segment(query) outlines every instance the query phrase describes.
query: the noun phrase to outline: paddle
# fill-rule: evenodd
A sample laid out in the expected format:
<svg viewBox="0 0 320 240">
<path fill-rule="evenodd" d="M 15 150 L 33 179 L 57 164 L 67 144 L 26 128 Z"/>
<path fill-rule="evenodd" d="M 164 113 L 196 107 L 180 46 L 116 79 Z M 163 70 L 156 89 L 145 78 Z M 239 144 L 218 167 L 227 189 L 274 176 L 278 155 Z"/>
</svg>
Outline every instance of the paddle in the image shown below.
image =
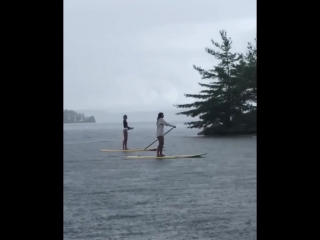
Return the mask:
<svg viewBox="0 0 320 240">
<path fill-rule="evenodd" d="M 143 150 L 145 150 L 157 141 L 158 141 L 158 139 L 153 142 L 148 146 Z M 173 126 L 171 129 L 167 131 L 164 135 L 165 135 L 173 129 L 175 128 Z"/>
</svg>

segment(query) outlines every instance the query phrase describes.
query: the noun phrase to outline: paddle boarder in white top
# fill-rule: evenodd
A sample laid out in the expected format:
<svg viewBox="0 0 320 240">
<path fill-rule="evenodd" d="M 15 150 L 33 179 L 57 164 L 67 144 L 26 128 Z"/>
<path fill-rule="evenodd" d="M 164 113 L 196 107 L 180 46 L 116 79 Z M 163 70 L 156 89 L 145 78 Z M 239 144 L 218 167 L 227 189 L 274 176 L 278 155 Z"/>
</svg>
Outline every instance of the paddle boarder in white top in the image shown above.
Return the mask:
<svg viewBox="0 0 320 240">
<path fill-rule="evenodd" d="M 157 150 L 157 157 L 162 157 L 166 156 L 162 154 L 163 147 L 164 143 L 164 126 L 170 126 L 174 128 L 176 128 L 177 127 L 166 122 L 163 118 L 164 118 L 164 115 L 161 111 L 158 115 L 157 121 L 156 126 L 157 124 L 157 135 L 156 133 L 159 143 Z"/>
<path fill-rule="evenodd" d="M 124 136 L 123 145 L 123 150 L 130 150 L 127 147 L 128 131 L 129 130 L 133 129 L 133 128 L 128 126 L 128 124 L 126 120 L 127 119 L 127 115 L 124 115 L 123 118 L 124 119 L 123 122 L 123 128 L 124 126 L 123 132 Z"/>
</svg>

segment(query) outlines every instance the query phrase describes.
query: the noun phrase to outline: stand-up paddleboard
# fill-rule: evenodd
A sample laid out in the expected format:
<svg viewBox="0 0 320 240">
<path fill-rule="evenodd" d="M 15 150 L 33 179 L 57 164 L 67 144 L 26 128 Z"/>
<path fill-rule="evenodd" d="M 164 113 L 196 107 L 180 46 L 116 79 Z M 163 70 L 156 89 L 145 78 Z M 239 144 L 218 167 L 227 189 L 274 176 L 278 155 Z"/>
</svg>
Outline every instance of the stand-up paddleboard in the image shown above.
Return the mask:
<svg viewBox="0 0 320 240">
<path fill-rule="evenodd" d="M 156 148 L 144 149 L 140 148 L 142 149 L 135 149 L 123 150 L 119 150 L 105 149 L 101 149 L 102 152 L 135 152 L 150 151 L 155 151 L 158 149 Z"/>
<path fill-rule="evenodd" d="M 123 156 L 123 158 L 128 159 L 170 159 L 187 158 L 194 158 L 203 157 L 201 156 L 208 154 L 206 153 L 201 153 L 203 154 L 187 155 L 183 155 L 167 156 L 162 157 L 150 156 Z"/>
</svg>

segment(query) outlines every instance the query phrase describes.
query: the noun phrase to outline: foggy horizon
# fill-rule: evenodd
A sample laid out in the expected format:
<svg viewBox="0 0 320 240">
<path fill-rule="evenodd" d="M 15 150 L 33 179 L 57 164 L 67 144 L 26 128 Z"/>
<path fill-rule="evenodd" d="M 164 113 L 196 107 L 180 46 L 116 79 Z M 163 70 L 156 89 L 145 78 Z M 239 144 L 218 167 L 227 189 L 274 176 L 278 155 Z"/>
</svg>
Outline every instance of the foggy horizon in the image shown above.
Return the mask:
<svg viewBox="0 0 320 240">
<path fill-rule="evenodd" d="M 94 116 L 97 123 L 114 123 L 118 122 L 122 124 L 123 116 L 125 113 L 128 117 L 128 122 L 149 122 L 156 121 L 157 116 L 159 112 L 164 112 L 164 119 L 168 122 L 180 122 L 182 123 L 190 121 L 194 121 L 198 119 L 198 117 L 193 118 L 182 115 L 175 115 L 180 111 L 173 110 L 151 111 L 142 111 L 144 110 L 136 111 L 118 111 L 118 112 L 103 110 L 94 110 L 86 109 L 88 110 L 82 109 L 84 110 L 74 110 L 79 113 L 83 113 L 87 117 Z M 74 109 L 66 109 L 68 110 L 72 110 Z"/>
<path fill-rule="evenodd" d="M 193 98 L 185 98 L 184 93 L 195 94 L 204 89 L 197 82 L 208 83 L 212 80 L 202 80 L 198 72 L 193 69 L 193 65 L 200 66 L 205 69 L 210 69 L 218 62 L 213 56 L 205 52 L 205 48 L 216 49 L 211 42 L 211 38 L 221 44 L 220 30 L 226 30 L 233 43 L 231 51 L 238 53 L 246 53 L 248 41 L 253 43 L 256 36 L 256 1 L 252 0 L 237 1 L 233 0 L 213 1 L 206 0 L 192 1 L 171 1 L 167 0 L 157 1 L 138 0 L 134 1 L 65 0 L 64 5 L 64 109 L 79 111 L 103 111 L 113 113 L 148 111 L 162 112 L 171 111 L 181 112 L 188 109 L 179 109 L 174 107 L 175 104 L 184 104 L 194 102 Z"/>
</svg>

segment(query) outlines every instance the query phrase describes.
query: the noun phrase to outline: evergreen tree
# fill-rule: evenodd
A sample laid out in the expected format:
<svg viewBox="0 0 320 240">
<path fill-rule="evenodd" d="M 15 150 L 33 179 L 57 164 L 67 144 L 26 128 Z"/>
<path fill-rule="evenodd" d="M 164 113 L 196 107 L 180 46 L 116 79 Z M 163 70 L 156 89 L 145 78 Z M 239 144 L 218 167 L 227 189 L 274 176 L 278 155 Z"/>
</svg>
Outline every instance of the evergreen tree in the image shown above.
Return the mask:
<svg viewBox="0 0 320 240">
<path fill-rule="evenodd" d="M 239 91 L 238 97 L 238 101 L 241 112 L 242 113 L 235 117 L 234 122 L 239 125 L 246 125 L 247 128 L 256 128 L 256 114 L 257 92 L 257 86 L 256 82 L 257 78 L 256 72 L 257 68 L 257 48 L 255 43 L 255 46 L 248 42 L 247 52 L 245 57 L 241 60 L 239 64 L 235 66 L 236 71 L 235 75 L 237 76 L 237 83 Z"/>
<path fill-rule="evenodd" d="M 246 76 L 246 77 L 248 80 L 248 89 L 251 94 L 249 94 L 249 96 L 248 100 L 252 102 L 257 103 L 257 56 L 257 45 L 256 41 L 257 41 L 255 38 L 255 46 L 250 43 L 248 43 L 248 51 L 245 58 L 247 63 Z M 256 107 L 252 107 L 255 109 L 256 109 Z"/>
<path fill-rule="evenodd" d="M 200 94 L 186 94 L 184 96 L 203 100 L 188 104 L 174 105 L 178 108 L 195 108 L 190 110 L 177 113 L 178 114 L 194 117 L 199 116 L 200 121 L 187 122 L 188 128 L 199 128 L 203 127 L 205 128 L 215 123 L 221 123 L 225 126 L 230 127 L 231 123 L 231 117 L 240 113 L 241 111 L 237 105 L 236 96 L 238 91 L 236 83 L 237 77 L 237 72 L 235 66 L 236 63 L 243 58 L 242 55 L 230 52 L 232 43 L 231 39 L 227 37 L 226 31 L 222 30 L 220 33 L 222 40 L 221 44 L 212 40 L 211 41 L 214 46 L 221 51 L 215 51 L 206 47 L 206 52 L 212 55 L 221 62 L 211 70 L 205 70 L 200 67 L 192 66 L 199 72 L 203 79 L 213 79 L 214 81 L 208 84 L 198 83 L 201 86 L 208 89 L 200 91 Z"/>
<path fill-rule="evenodd" d="M 92 116 L 88 118 L 88 122 L 92 122 L 95 123 L 96 122 L 94 116 Z"/>
<path fill-rule="evenodd" d="M 68 115 L 68 110 L 64 110 L 63 114 L 63 118 L 64 120 L 63 121 L 64 123 L 68 123 L 69 122 Z"/>
<path fill-rule="evenodd" d="M 85 122 L 90 123 L 94 123 L 96 122 L 94 116 L 88 117 L 90 118 L 86 117 L 85 116 L 83 113 L 77 113 L 76 111 L 70 110 L 64 110 L 64 115 L 63 117 L 64 123 L 83 123 Z"/>
</svg>

